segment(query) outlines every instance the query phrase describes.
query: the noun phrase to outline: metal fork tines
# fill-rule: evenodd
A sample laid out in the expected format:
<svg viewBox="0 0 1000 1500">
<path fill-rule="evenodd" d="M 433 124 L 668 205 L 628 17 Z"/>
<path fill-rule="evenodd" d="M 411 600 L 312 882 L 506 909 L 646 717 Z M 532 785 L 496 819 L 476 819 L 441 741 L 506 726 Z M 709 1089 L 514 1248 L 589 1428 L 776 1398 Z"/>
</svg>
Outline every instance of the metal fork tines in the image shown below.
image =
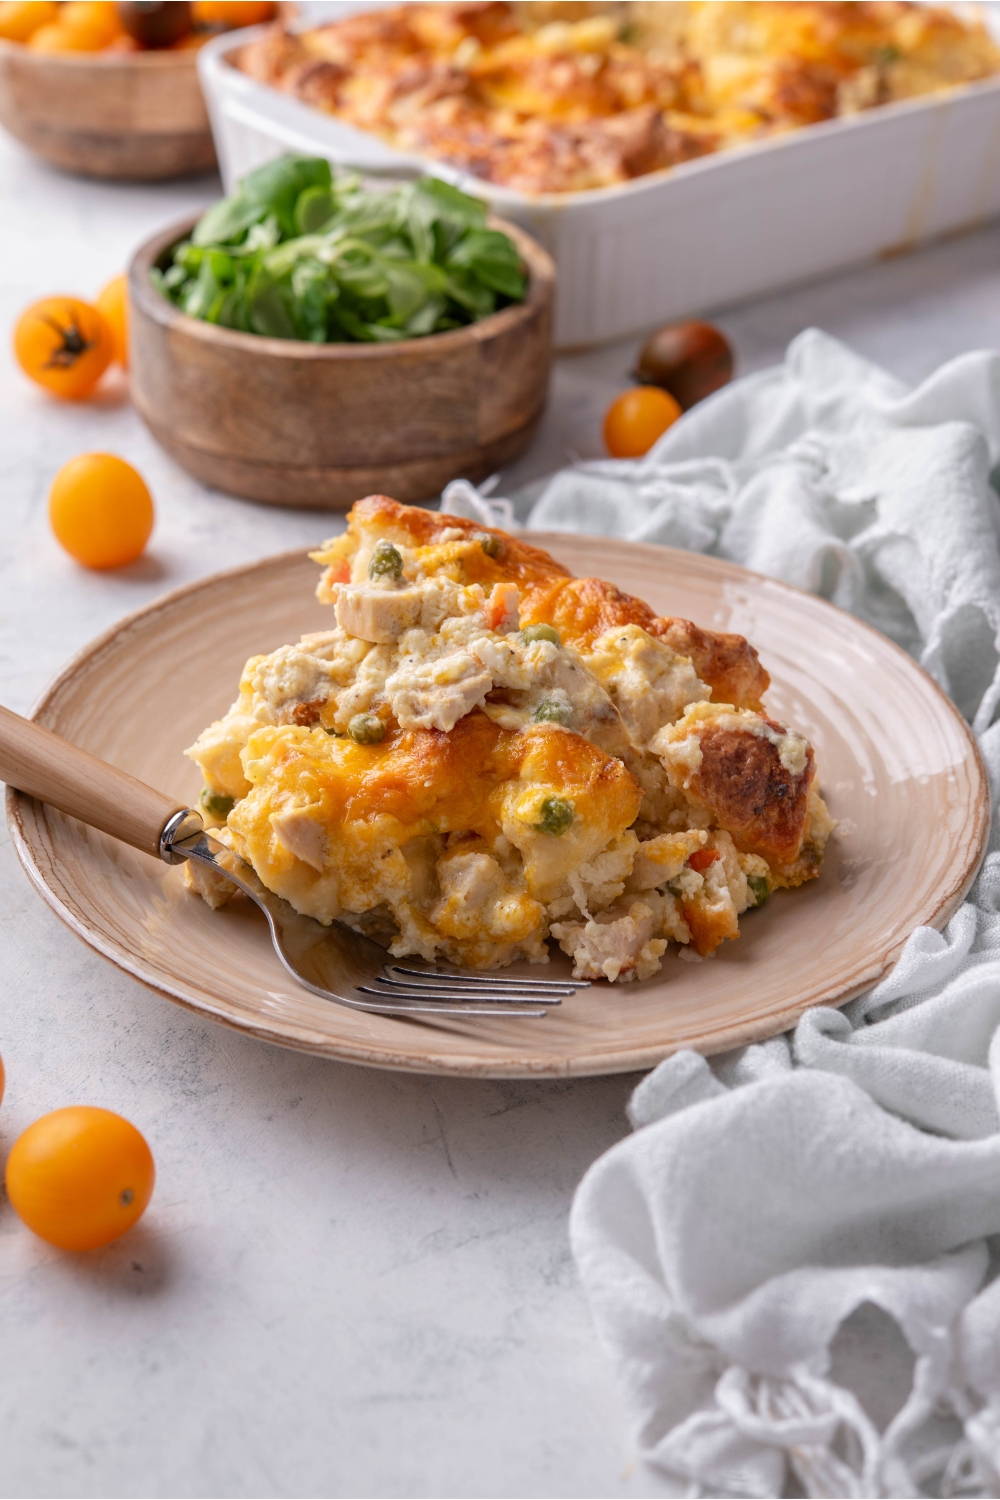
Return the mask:
<svg viewBox="0 0 1000 1500">
<path fill-rule="evenodd" d="M 396 963 L 383 965 L 383 973 L 392 980 L 398 974 L 422 982 L 434 983 L 440 980 L 454 981 L 484 989 L 508 988 L 522 992 L 531 989 L 570 995 L 578 989 L 590 987 L 590 981 L 583 979 L 546 979 L 529 976 L 513 976 L 477 973 L 473 971 L 457 972 L 453 970 L 418 969 Z"/>
<path fill-rule="evenodd" d="M 489 975 L 431 969 L 419 969 L 397 964 L 385 964 L 371 985 L 359 984 L 358 991 L 394 1001 L 417 1001 L 442 1000 L 461 1003 L 463 1008 L 479 1005 L 513 1006 L 526 1004 L 536 1007 L 560 1004 L 563 997 L 572 996 L 578 988 L 590 987 L 588 981 L 542 979 Z M 521 1014 L 545 1014 L 541 1008 L 518 1012 Z"/>
</svg>

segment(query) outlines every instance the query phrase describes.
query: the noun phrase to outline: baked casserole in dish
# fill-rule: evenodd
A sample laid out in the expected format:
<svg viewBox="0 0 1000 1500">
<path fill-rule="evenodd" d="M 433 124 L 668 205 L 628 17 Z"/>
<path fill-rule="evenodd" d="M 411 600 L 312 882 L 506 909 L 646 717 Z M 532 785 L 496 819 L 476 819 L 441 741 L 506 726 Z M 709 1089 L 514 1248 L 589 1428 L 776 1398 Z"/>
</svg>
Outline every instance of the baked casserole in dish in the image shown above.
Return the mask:
<svg viewBox="0 0 1000 1500">
<path fill-rule="evenodd" d="M 619 184 L 700 156 L 817 123 L 984 79 L 1000 71 L 1000 52 L 980 20 L 945 7 L 903 3 L 783 3 L 704 0 L 700 3 L 516 4 L 496 0 L 477 4 L 407 4 L 353 14 L 313 29 L 290 32 L 281 23 L 246 44 L 232 60 L 244 73 L 406 151 L 522 193 L 539 194 L 577 192 Z"/>
</svg>

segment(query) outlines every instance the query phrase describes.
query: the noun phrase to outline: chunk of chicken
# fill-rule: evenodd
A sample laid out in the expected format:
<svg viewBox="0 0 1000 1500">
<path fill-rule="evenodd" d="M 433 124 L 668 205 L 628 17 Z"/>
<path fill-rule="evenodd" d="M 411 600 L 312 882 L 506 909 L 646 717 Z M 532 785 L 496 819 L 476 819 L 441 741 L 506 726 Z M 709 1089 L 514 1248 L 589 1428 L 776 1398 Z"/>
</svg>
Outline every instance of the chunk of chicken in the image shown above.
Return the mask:
<svg viewBox="0 0 1000 1500">
<path fill-rule="evenodd" d="M 514 889 L 508 882 L 497 860 L 483 850 L 462 852 L 460 845 L 457 852 L 448 851 L 438 862 L 437 870 L 442 896 L 429 913 L 429 918 L 438 933 L 461 944 L 463 959 L 480 967 L 489 967 L 508 962 L 514 949 L 537 947 L 544 930 L 545 909 L 525 892 Z"/>
<path fill-rule="evenodd" d="M 200 896 L 214 910 L 218 909 L 232 901 L 244 897 L 244 893 L 231 881 L 207 866 L 190 859 L 185 861 L 183 871 L 184 886 L 190 891 Z"/>
<path fill-rule="evenodd" d="M 493 688 L 493 676 L 469 650 L 458 650 L 442 656 L 423 661 L 406 659 L 385 683 L 392 711 L 402 728 L 416 727 L 450 732 L 459 720 L 475 708 L 485 705 L 486 694 Z"/>
<path fill-rule="evenodd" d="M 555 923 L 550 930 L 573 960 L 573 973 L 576 978 L 619 980 L 646 979 L 658 971 L 668 940 L 652 936 L 656 923 L 656 914 L 648 903 L 633 900 L 627 912 L 619 914 L 615 908 L 584 923 Z"/>
<path fill-rule="evenodd" d="M 693 829 L 678 833 L 661 834 L 640 844 L 636 853 L 628 883 L 629 891 L 640 892 L 662 888 L 679 875 L 691 854 L 705 846 L 709 836 L 705 830 Z"/>
<path fill-rule="evenodd" d="M 334 608 L 338 625 L 349 635 L 374 644 L 393 644 L 408 629 L 420 623 L 426 591 L 420 587 L 386 588 L 376 582 L 336 586 Z"/>
<path fill-rule="evenodd" d="M 323 807 L 292 807 L 271 815 L 270 822 L 279 841 L 287 851 L 319 872 L 323 872 L 326 863 L 328 842 L 326 831 L 322 822 Z"/>
<path fill-rule="evenodd" d="M 621 714 L 635 748 L 644 748 L 661 727 L 678 719 L 690 703 L 709 699 L 713 691 L 698 676 L 689 657 L 681 654 L 636 624 L 626 624 L 606 633 L 597 639 L 583 660 L 606 689 Z"/>
</svg>

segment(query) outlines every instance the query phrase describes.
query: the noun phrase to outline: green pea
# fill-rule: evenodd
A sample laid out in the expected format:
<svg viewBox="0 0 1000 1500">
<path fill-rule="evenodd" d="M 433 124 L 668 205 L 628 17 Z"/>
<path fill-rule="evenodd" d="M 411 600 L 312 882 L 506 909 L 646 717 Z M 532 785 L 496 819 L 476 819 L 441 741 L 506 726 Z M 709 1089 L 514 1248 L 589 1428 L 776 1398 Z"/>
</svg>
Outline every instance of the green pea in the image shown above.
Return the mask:
<svg viewBox="0 0 1000 1500">
<path fill-rule="evenodd" d="M 754 898 L 754 904 L 758 907 L 764 904 L 770 894 L 770 888 L 766 877 L 756 874 L 749 874 L 747 878 L 747 884 Z"/>
<path fill-rule="evenodd" d="M 535 624 L 523 628 L 520 633 L 524 643 L 530 643 L 538 641 L 547 641 L 557 646 L 561 646 L 561 639 L 558 632 L 551 626 L 546 624 Z"/>
<path fill-rule="evenodd" d="M 504 550 L 504 542 L 500 537 L 487 533 L 481 533 L 478 537 L 483 552 L 489 557 L 495 559 L 499 557 Z"/>
<path fill-rule="evenodd" d="M 540 806 L 541 819 L 534 826 L 538 832 L 559 836 L 567 831 L 574 821 L 574 809 L 571 803 L 563 798 L 554 796 L 545 798 Z"/>
<path fill-rule="evenodd" d="M 201 791 L 199 800 L 201 806 L 206 812 L 217 820 L 224 821 L 234 806 L 235 801 L 233 797 L 222 794 L 212 793 L 206 785 Z"/>
<path fill-rule="evenodd" d="M 368 578 L 373 579 L 380 577 L 389 576 L 398 578 L 402 576 L 403 562 L 401 554 L 393 544 L 385 540 L 380 540 L 376 545 L 368 567 Z"/>
<path fill-rule="evenodd" d="M 348 735 L 357 744 L 369 745 L 379 743 L 385 736 L 385 726 L 382 720 L 376 715 L 369 713 L 360 713 L 352 717 L 348 725 Z"/>
<path fill-rule="evenodd" d="M 536 708 L 533 715 L 533 721 L 537 723 L 553 723 L 565 726 L 569 724 L 573 714 L 572 708 L 564 702 L 554 699 L 545 699 Z"/>
</svg>

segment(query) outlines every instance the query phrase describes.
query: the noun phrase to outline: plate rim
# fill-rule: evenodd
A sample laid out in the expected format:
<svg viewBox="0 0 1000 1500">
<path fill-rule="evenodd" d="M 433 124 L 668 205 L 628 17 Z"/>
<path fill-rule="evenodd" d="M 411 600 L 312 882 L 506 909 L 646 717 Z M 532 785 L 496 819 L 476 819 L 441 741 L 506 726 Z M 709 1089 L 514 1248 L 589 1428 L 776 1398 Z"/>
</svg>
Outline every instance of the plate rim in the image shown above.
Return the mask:
<svg viewBox="0 0 1000 1500">
<path fill-rule="evenodd" d="M 386 1042 L 371 1048 L 360 1040 L 310 1040 L 303 1027 L 298 1036 L 276 1023 L 235 1017 L 209 1002 L 210 984 L 198 996 L 144 972 L 137 958 L 90 929 L 51 889 L 37 863 L 22 817 L 31 799 L 8 785 L 5 789 L 6 820 L 14 851 L 33 888 L 76 937 L 146 988 L 196 1014 L 263 1041 L 354 1065 L 432 1075 L 486 1078 L 563 1078 L 573 1076 L 600 1076 L 649 1069 L 681 1049 L 713 1055 L 780 1035 L 812 1008 L 839 1008 L 886 977 L 915 926 L 902 933 L 877 960 L 870 959 L 839 996 L 818 1002 L 793 1002 L 752 1021 L 730 1022 L 689 1041 L 666 1045 L 645 1043 L 609 1055 L 595 1047 L 579 1055 L 530 1060 L 519 1055 L 485 1062 L 480 1053 L 434 1052 L 432 1042 L 417 1063 L 409 1053 L 394 1053 Z M 978 742 L 958 708 L 928 672 L 895 642 L 871 625 L 816 594 L 728 560 L 653 543 L 608 536 L 602 539 L 661 562 L 670 559 L 718 580 L 761 585 L 851 620 L 853 627 L 876 638 L 882 650 L 888 647 L 932 688 L 932 698 L 961 731 L 978 784 L 973 793 L 977 826 L 971 857 L 922 924 L 940 930 L 965 899 L 986 856 L 991 820 L 990 784 Z M 175 587 L 118 619 L 77 651 L 38 695 L 27 716 L 38 723 L 65 683 L 134 625 L 224 581 L 307 559 L 312 548 L 295 547 L 209 574 Z M 555 553 L 566 539 L 601 541 L 602 537 L 588 533 L 523 530 L 517 536 Z"/>
</svg>

